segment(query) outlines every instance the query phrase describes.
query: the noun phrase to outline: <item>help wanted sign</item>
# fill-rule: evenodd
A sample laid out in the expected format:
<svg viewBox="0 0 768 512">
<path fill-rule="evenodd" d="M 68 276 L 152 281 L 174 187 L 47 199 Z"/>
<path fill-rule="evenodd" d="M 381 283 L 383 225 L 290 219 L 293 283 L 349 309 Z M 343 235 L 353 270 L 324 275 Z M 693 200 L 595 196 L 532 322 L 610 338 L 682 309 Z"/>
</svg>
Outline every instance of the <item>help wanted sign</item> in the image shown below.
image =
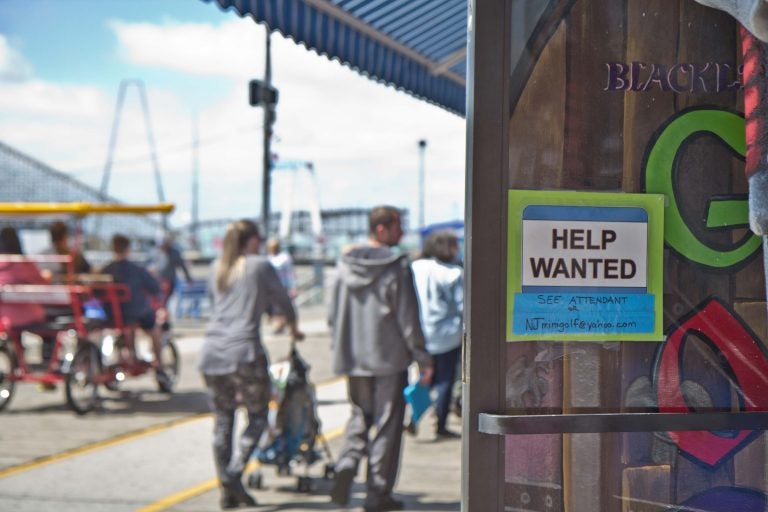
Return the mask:
<svg viewBox="0 0 768 512">
<path fill-rule="evenodd" d="M 615 194 L 527 191 L 510 191 L 510 239 L 508 259 L 508 296 L 511 306 L 507 332 L 509 341 L 528 339 L 600 340 L 655 339 L 661 338 L 660 313 L 662 285 L 661 272 L 663 229 L 655 225 L 663 216 L 663 204 L 653 196 L 634 194 Z"/>
<path fill-rule="evenodd" d="M 522 241 L 523 275 L 523 290 L 532 287 L 551 287 L 646 288 L 647 264 L 647 216 L 643 209 L 582 209 L 566 207 L 549 208 L 542 212 L 542 207 L 528 207 L 524 213 Z M 565 217 L 558 220 L 529 218 L 537 212 Z M 609 220 L 578 221 L 570 217 L 599 217 L 604 214 Z M 625 220 L 614 220 L 621 216 Z"/>
</svg>

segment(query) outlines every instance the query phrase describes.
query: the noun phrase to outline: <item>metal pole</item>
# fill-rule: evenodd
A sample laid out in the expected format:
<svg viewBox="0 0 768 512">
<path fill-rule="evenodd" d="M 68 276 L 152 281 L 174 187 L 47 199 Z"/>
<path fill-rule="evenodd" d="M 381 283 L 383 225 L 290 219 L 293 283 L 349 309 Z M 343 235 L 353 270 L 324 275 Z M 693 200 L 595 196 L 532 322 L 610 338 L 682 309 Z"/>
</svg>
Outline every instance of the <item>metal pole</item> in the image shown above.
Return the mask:
<svg viewBox="0 0 768 512">
<path fill-rule="evenodd" d="M 134 84 L 138 90 L 144 118 L 145 126 L 150 153 L 150 157 L 152 162 L 157 193 L 159 202 L 165 202 L 165 198 L 162 183 L 150 116 L 149 106 L 145 87 L 143 81 L 139 79 L 122 79 L 119 85 L 118 95 L 110 137 L 107 158 L 103 172 L 100 188 L 101 201 L 107 200 L 107 193 L 121 119 L 121 114 L 128 86 Z M 101 216 L 96 219 L 94 232 L 100 235 L 101 225 Z M 168 230 L 168 214 L 162 214 L 162 223 L 164 230 Z"/>
<path fill-rule="evenodd" d="M 272 134 L 272 125 L 274 121 L 274 105 L 267 102 L 264 106 L 264 120 L 263 125 L 264 129 L 263 136 L 263 169 L 262 198 L 262 218 L 263 236 L 268 238 L 269 234 L 270 206 L 271 173 L 272 165 L 271 150 L 270 146 Z M 265 25 L 266 31 L 266 61 L 264 82 L 267 88 L 271 85 L 271 36 L 269 26 Z"/>
<path fill-rule="evenodd" d="M 192 177 L 191 220 L 190 230 L 191 238 L 194 249 L 198 249 L 198 235 L 199 213 L 199 160 L 198 155 L 199 149 L 198 116 L 196 112 L 193 113 L 192 136 L 193 140 L 192 147 Z"/>
<path fill-rule="evenodd" d="M 147 139 L 150 151 L 151 162 L 152 161 L 158 200 L 161 203 L 165 202 L 165 199 L 160 170 L 157 155 L 155 142 L 153 134 L 148 101 L 145 87 L 143 81 L 139 80 L 134 80 L 140 93 L 140 98 L 145 122 Z M 164 231 L 168 231 L 168 214 L 162 214 L 162 224 Z"/>
<path fill-rule="evenodd" d="M 101 183 L 99 189 L 102 201 L 107 201 L 106 196 L 108 189 L 116 144 L 120 125 L 120 117 L 125 96 L 126 89 L 129 82 L 128 80 L 122 79 L 119 86 L 116 105 L 113 117 L 112 129 L 111 129 L 106 162 L 103 170 Z"/>
<path fill-rule="evenodd" d="M 418 140 L 419 154 L 419 181 L 418 185 L 419 205 L 419 211 L 418 226 L 421 230 L 425 225 L 425 201 L 424 197 L 425 191 L 425 150 L 428 142 L 424 139 Z"/>
<path fill-rule="evenodd" d="M 100 194 L 100 200 L 105 203 L 108 199 L 107 194 L 109 184 L 120 124 L 122 110 L 127 88 L 131 81 L 127 79 L 122 79 L 119 84 L 117 99 L 113 119 L 109 142 L 106 162 L 103 170 L 101 183 L 99 188 Z M 93 222 L 93 236 L 100 240 L 102 235 L 101 231 L 102 225 L 102 215 L 97 215 Z"/>
</svg>

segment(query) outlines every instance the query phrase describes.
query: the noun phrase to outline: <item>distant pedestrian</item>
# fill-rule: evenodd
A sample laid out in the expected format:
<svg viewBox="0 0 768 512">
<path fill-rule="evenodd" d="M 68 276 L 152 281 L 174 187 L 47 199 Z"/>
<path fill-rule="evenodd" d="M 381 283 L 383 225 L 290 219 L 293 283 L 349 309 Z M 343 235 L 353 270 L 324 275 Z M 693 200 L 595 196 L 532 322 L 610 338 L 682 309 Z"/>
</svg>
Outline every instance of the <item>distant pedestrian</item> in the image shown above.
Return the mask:
<svg viewBox="0 0 768 512">
<path fill-rule="evenodd" d="M 166 233 L 161 237 L 157 250 L 153 256 L 153 260 L 150 264 L 150 267 L 160 283 L 163 294 L 163 303 L 166 307 L 175 289 L 178 269 L 182 271 L 188 284 L 193 280 L 180 251 L 175 247 L 173 235 Z"/>
<path fill-rule="evenodd" d="M 268 303 L 278 303 L 286 316 L 292 339 L 299 340 L 303 337 L 296 324 L 296 313 L 286 292 L 268 259 L 258 255 L 260 243 L 258 227 L 251 221 L 241 219 L 228 227 L 223 243 L 221 256 L 212 263 L 209 286 L 212 296 L 212 315 L 206 330 L 199 366 L 208 388 L 211 406 L 214 413 L 214 432 L 213 437 L 214 459 L 221 488 L 221 509 L 228 509 L 243 506 L 255 506 L 256 502 L 247 492 L 242 483 L 242 474 L 267 424 L 268 405 L 271 391 L 268 370 L 268 356 L 260 337 L 260 321 Z M 248 414 L 248 424 L 242 433 L 237 444 L 239 449 L 233 453 L 233 440 L 235 411 L 239 405 L 245 406 Z"/>
<path fill-rule="evenodd" d="M 401 510 L 404 504 L 391 496 L 399 468 L 405 406 L 403 390 L 407 384 L 407 368 L 413 360 L 418 362 L 423 382 L 428 382 L 432 373 L 432 359 L 425 349 L 412 273 L 406 256 L 395 253 L 391 248 L 398 244 L 403 235 L 399 210 L 388 206 L 373 208 L 369 216 L 369 239 L 367 244 L 350 248 L 339 258 L 329 314 L 333 348 L 333 369 L 337 374 L 348 376 L 348 395 L 353 409 L 346 430 L 346 440 L 335 467 L 336 473 L 330 499 L 340 505 L 347 505 L 352 484 L 363 455 L 368 457 L 365 510 L 369 512 Z M 375 427 L 374 436 L 369 441 L 369 432 Z"/>
<path fill-rule="evenodd" d="M 289 253 L 281 250 L 279 239 L 273 238 L 267 241 L 267 253 L 270 262 L 275 269 L 281 282 L 286 290 L 291 299 L 295 299 L 297 295 L 296 279 L 293 261 Z M 280 333 L 284 330 L 286 323 L 285 316 L 277 305 L 271 304 L 267 312 L 270 318 L 270 321 L 274 323 L 274 330 L 276 334 Z"/>
<path fill-rule="evenodd" d="M 449 430 L 446 425 L 451 403 L 453 387 L 461 350 L 463 303 L 463 268 L 455 263 L 459 251 L 458 238 L 449 230 L 434 232 L 427 237 L 424 245 L 423 258 L 411 263 L 419 300 L 422 326 L 426 340 L 426 348 L 433 357 L 435 370 L 431 386 L 437 390 L 437 399 L 435 403 L 435 410 L 437 418 L 436 433 L 438 439 L 457 438 L 461 435 Z"/>
</svg>

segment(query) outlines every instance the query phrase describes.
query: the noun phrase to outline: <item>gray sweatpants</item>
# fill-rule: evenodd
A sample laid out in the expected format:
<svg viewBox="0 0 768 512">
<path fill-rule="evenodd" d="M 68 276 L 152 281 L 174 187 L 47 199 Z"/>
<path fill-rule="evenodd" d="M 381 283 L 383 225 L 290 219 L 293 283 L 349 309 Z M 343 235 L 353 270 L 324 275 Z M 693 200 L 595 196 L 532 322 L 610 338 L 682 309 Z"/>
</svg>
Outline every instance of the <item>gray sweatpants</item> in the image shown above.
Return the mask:
<svg viewBox="0 0 768 512">
<path fill-rule="evenodd" d="M 390 495 L 396 482 L 399 466 L 405 405 L 403 390 L 407 383 L 407 373 L 403 372 L 395 375 L 371 377 L 363 377 L 349 376 L 348 381 L 348 393 L 352 408 L 352 415 L 347 425 L 345 445 L 340 454 L 336 466 L 337 470 L 352 468 L 356 472 L 363 455 L 368 455 L 367 476 L 367 501 L 375 501 Z M 369 431 L 375 426 L 375 435 L 369 440 Z"/>
</svg>

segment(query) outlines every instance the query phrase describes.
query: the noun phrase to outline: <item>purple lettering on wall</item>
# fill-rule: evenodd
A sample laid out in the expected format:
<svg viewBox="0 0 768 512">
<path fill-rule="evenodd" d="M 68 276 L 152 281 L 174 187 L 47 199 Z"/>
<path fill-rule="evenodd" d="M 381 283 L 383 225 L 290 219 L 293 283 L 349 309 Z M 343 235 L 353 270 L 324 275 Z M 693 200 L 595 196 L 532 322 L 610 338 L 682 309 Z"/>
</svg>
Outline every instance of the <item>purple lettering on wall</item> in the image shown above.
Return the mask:
<svg viewBox="0 0 768 512">
<path fill-rule="evenodd" d="M 681 75 L 688 75 L 687 64 L 674 64 L 670 69 L 668 75 L 668 81 L 671 90 L 678 93 L 682 93 L 688 89 L 689 85 L 686 83 L 681 83 L 680 80 Z M 687 82 L 687 78 L 685 78 L 686 82 Z"/>
<path fill-rule="evenodd" d="M 631 65 L 630 84 L 631 82 L 630 90 L 634 91 L 638 91 L 642 90 L 640 77 L 641 77 L 643 70 L 647 67 L 644 63 L 636 61 L 632 61 Z"/>
<path fill-rule="evenodd" d="M 651 73 L 641 90 L 646 91 L 652 88 L 657 87 L 664 91 L 669 91 L 671 87 L 668 81 L 667 66 L 660 64 L 651 64 Z"/>
<path fill-rule="evenodd" d="M 627 64 L 619 62 L 610 62 L 606 64 L 608 71 L 608 79 L 607 84 L 604 90 L 609 91 L 622 91 L 626 90 L 628 86 L 627 75 L 629 68 Z"/>
<path fill-rule="evenodd" d="M 678 63 L 670 65 L 665 63 L 648 63 L 637 61 L 627 63 L 623 62 L 606 62 L 607 77 L 605 91 L 632 91 L 636 92 L 667 91 L 679 93 L 724 93 L 737 91 L 743 88 L 743 67 L 728 63 L 707 62 L 703 63 Z"/>
<path fill-rule="evenodd" d="M 689 92 L 709 92 L 705 78 L 705 74 L 710 67 L 710 63 L 706 63 L 702 66 L 700 65 L 690 64 L 691 76 L 691 84 Z"/>
</svg>

